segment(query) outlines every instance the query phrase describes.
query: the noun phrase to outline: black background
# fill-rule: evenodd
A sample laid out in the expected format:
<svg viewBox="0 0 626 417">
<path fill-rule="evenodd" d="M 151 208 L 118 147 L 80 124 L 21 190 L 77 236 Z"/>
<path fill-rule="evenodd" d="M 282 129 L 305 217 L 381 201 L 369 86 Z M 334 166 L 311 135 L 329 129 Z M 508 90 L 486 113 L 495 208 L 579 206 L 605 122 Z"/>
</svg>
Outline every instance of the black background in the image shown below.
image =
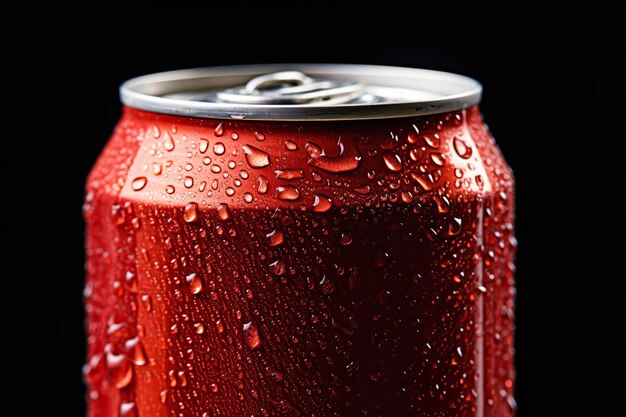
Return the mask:
<svg viewBox="0 0 626 417">
<path fill-rule="evenodd" d="M 624 323 L 619 319 L 625 271 L 612 272 L 605 260 L 621 256 L 624 215 L 611 196 L 622 191 L 608 184 L 608 179 L 623 179 L 619 141 L 625 136 L 619 100 L 609 101 L 624 74 L 619 56 L 626 50 L 618 19 L 600 15 L 592 5 L 581 9 L 564 8 L 553 13 L 512 3 L 502 10 L 445 7 L 440 10 L 408 10 L 385 2 L 369 8 L 362 5 L 346 15 L 320 3 L 308 3 L 311 13 L 296 10 L 295 4 L 279 7 L 212 2 L 201 8 L 156 2 L 148 7 L 132 9 L 125 7 L 91 8 L 64 3 L 44 5 L 25 2 L 2 5 L 2 116 L 0 148 L 2 159 L 1 219 L 3 251 L 1 341 L 2 416 L 37 415 L 46 412 L 67 416 L 84 416 L 84 389 L 79 372 L 84 359 L 83 305 L 83 223 L 80 212 L 85 178 L 120 114 L 117 86 L 130 77 L 168 69 L 225 64 L 275 62 L 334 62 L 402 65 L 453 71 L 474 77 L 484 84 L 483 114 L 517 177 L 518 283 L 517 358 L 518 380 L 516 393 L 520 417 L 563 416 L 617 416 L 624 392 Z"/>
</svg>

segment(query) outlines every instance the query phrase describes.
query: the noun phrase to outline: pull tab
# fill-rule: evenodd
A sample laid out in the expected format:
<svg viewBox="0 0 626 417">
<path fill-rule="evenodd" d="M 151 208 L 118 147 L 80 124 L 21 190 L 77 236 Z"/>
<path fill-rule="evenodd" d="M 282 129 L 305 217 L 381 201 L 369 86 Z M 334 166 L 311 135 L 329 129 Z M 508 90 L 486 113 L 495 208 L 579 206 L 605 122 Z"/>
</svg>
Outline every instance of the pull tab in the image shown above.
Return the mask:
<svg viewBox="0 0 626 417">
<path fill-rule="evenodd" d="M 216 93 L 217 100 L 224 102 L 246 104 L 305 104 L 327 105 L 346 103 L 361 97 L 363 93 L 363 87 L 360 83 L 313 79 L 298 71 L 284 71 L 261 75 L 250 80 L 243 86 L 225 90 Z"/>
</svg>

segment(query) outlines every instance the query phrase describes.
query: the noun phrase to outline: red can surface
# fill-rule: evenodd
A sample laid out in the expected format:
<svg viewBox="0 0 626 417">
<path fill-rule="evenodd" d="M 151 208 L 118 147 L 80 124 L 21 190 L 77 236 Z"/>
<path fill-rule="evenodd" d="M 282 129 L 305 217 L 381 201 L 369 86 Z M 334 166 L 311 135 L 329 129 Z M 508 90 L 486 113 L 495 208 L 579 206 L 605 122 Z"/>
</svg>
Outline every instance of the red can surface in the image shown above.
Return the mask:
<svg viewBox="0 0 626 417">
<path fill-rule="evenodd" d="M 228 67 L 157 74 L 132 80 L 123 86 L 124 114 L 88 178 L 84 212 L 87 225 L 87 282 L 85 290 L 89 355 L 83 372 L 88 389 L 89 417 L 134 416 L 511 416 L 515 414 L 513 353 L 514 285 L 513 177 L 479 114 L 480 86 L 472 80 L 452 74 L 400 68 L 333 65 Z"/>
</svg>

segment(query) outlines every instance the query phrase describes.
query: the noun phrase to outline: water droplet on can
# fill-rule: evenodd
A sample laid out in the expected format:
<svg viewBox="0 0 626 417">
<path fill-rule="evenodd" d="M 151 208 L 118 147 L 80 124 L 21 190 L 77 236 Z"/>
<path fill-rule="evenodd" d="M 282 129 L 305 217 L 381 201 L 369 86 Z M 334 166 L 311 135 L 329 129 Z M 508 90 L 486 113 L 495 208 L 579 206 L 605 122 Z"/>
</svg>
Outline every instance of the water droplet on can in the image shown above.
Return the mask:
<svg viewBox="0 0 626 417">
<path fill-rule="evenodd" d="M 274 247 L 274 246 L 278 246 L 284 243 L 284 234 L 280 229 L 276 229 L 271 232 L 265 235 L 268 240 L 268 245 Z"/>
<path fill-rule="evenodd" d="M 198 220 L 198 204 L 194 202 L 189 202 L 191 203 L 186 204 L 184 208 L 183 216 L 183 220 L 188 223 L 195 222 Z"/>
<path fill-rule="evenodd" d="M 253 168 L 261 168 L 269 165 L 269 155 L 265 152 L 257 148 L 250 145 L 243 145 L 242 149 L 244 152 L 247 161 L 249 165 Z"/>
<path fill-rule="evenodd" d="M 203 289 L 203 285 L 201 277 L 196 274 L 197 273 L 193 273 L 186 276 L 186 281 L 189 287 L 190 292 L 193 294 L 199 294 Z"/>
<path fill-rule="evenodd" d="M 139 191 L 145 187 L 147 183 L 147 178 L 142 176 L 135 178 L 132 182 L 132 189 L 135 191 Z"/>
<path fill-rule="evenodd" d="M 396 154 L 392 153 L 388 153 L 383 156 L 384 162 L 388 169 L 394 172 L 397 172 L 402 170 L 402 161 L 400 157 Z"/>
<path fill-rule="evenodd" d="M 243 325 L 243 333 L 244 339 L 248 347 L 252 350 L 259 348 L 261 344 L 261 341 L 257 327 L 253 322 L 248 322 Z"/>
<path fill-rule="evenodd" d="M 327 196 L 322 194 L 314 195 L 313 210 L 315 212 L 319 212 L 317 213 L 326 212 L 331 209 L 331 208 L 333 204 L 331 199 Z"/>
<path fill-rule="evenodd" d="M 300 199 L 300 191 L 296 188 L 292 186 L 280 186 L 276 188 L 277 196 L 280 200 L 292 201 Z"/>
</svg>

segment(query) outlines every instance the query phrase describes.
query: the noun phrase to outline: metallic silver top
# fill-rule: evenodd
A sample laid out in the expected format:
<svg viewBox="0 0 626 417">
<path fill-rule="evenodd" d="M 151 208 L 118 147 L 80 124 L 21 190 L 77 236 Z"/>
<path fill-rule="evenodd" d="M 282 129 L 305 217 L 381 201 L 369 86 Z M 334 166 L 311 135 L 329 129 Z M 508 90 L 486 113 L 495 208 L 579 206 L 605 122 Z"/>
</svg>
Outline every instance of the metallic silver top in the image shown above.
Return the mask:
<svg viewBox="0 0 626 417">
<path fill-rule="evenodd" d="M 165 72 L 138 77 L 123 83 L 120 90 L 122 102 L 129 107 L 160 113 L 206 118 L 268 120 L 344 120 L 404 117 L 445 112 L 466 108 L 480 102 L 482 87 L 476 80 L 460 75 L 437 71 L 399 67 L 333 64 L 270 64 L 266 65 L 225 66 Z"/>
</svg>

